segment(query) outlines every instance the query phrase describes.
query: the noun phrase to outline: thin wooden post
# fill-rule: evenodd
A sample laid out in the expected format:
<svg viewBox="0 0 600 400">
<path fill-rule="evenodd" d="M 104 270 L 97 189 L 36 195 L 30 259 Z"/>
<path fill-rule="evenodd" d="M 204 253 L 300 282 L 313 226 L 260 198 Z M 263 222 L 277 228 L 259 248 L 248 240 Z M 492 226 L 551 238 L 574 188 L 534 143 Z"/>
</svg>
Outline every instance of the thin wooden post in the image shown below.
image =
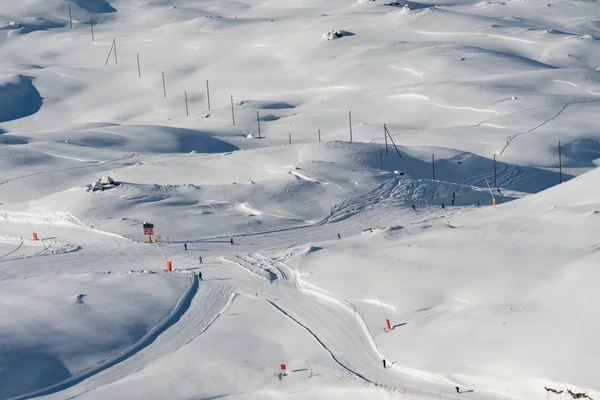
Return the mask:
<svg viewBox="0 0 600 400">
<path fill-rule="evenodd" d="M 387 129 L 387 126 L 385 130 L 385 131 L 387 135 L 392 143 L 392 144 L 396 150 L 397 153 L 400 158 L 402 158 L 402 157 L 396 145 L 395 144 L 391 135 Z"/>
<path fill-rule="evenodd" d="M 115 64 L 118 64 L 117 57 L 117 52 L 116 39 L 113 39 L 114 49 Z"/>
<path fill-rule="evenodd" d="M 184 94 L 185 98 L 186 114 L 188 116 L 189 116 L 188 101 L 187 95 L 187 91 L 185 91 Z"/>
<path fill-rule="evenodd" d="M 319 128 L 318 131 L 318 141 L 321 142 L 321 132 Z"/>
<path fill-rule="evenodd" d="M 234 106 L 233 97 L 231 94 L 230 98 L 231 100 L 231 104 L 232 120 L 233 126 L 235 126 L 235 121 Z"/>
<path fill-rule="evenodd" d="M 349 128 L 350 140 L 351 144 L 353 140 L 352 135 L 352 118 L 351 111 L 349 111 Z"/>
<path fill-rule="evenodd" d="M 387 127 L 385 123 L 384 126 L 384 131 L 385 145 L 386 155 L 388 155 L 388 149 L 387 132 Z"/>
<path fill-rule="evenodd" d="M 434 182 L 436 180 L 435 175 L 435 157 L 433 153 L 432 156 L 432 173 Z"/>
<path fill-rule="evenodd" d="M 138 74 L 139 78 L 141 78 L 141 72 L 140 63 L 139 54 L 137 54 L 137 58 Z"/>
<path fill-rule="evenodd" d="M 291 146 L 292 142 L 292 135 L 293 134 L 289 133 L 289 143 Z"/>
<path fill-rule="evenodd" d="M 74 27 L 73 26 L 72 23 L 72 19 L 71 4 L 68 5 L 69 10 L 69 14 L 70 28 Z"/>
<path fill-rule="evenodd" d="M 165 75 L 163 71 L 162 73 L 162 77 L 163 87 L 164 96 L 166 99 L 166 90 L 165 79 Z"/>
<path fill-rule="evenodd" d="M 558 145 L 559 159 L 559 169 L 560 183 L 563 183 L 562 168 L 562 159 L 561 148 L 561 144 L 560 140 Z"/>
<path fill-rule="evenodd" d="M 493 158 L 494 162 L 494 188 L 497 188 L 497 174 L 496 159 L 496 155 L 495 153 Z"/>
<path fill-rule="evenodd" d="M 93 20 L 94 19 L 90 18 L 90 23 L 91 33 L 91 37 L 93 43 L 94 41 L 94 37 L 93 24 Z"/>
<path fill-rule="evenodd" d="M 105 66 L 107 65 L 113 50 L 114 45 L 114 41 L 111 45 L 111 49 L 110 47 L 109 53 L 105 62 Z"/>
<path fill-rule="evenodd" d="M 211 110 L 210 97 L 209 82 L 210 81 L 206 80 L 207 99 L 208 105 L 208 109 L 209 111 Z"/>
<path fill-rule="evenodd" d="M 259 111 L 257 111 L 257 119 L 258 131 L 259 139 L 261 139 L 261 135 L 260 122 Z"/>
</svg>

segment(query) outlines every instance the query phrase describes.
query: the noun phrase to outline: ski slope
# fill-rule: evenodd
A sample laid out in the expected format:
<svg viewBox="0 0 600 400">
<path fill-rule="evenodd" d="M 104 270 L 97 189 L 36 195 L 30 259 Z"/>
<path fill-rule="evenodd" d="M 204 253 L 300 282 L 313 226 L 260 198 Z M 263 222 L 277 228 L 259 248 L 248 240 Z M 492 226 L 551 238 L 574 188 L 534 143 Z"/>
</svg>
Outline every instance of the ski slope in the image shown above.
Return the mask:
<svg viewBox="0 0 600 400">
<path fill-rule="evenodd" d="M 463 399 L 536 399 L 600 398 L 594 355 L 598 353 L 598 244 L 600 135 L 597 124 L 600 89 L 600 18 L 597 1 L 443 1 L 439 3 L 377 0 L 227 1 L 33 0 L 0 6 L 0 212 L 0 399 Z M 158 243 L 147 243 L 142 224 L 153 222 Z M 118 182 L 93 193 L 92 186 L 108 175 Z"/>
</svg>

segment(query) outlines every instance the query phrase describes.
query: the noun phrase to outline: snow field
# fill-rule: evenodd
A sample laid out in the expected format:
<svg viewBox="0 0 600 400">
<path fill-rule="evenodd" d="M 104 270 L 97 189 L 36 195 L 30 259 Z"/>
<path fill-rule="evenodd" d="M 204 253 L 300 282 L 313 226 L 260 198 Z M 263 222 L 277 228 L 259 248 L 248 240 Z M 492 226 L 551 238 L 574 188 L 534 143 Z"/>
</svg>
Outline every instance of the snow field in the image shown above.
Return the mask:
<svg viewBox="0 0 600 400">
<path fill-rule="evenodd" d="M 518 399 L 567 398 L 547 393 L 543 386 L 600 396 L 592 355 L 597 353 L 596 289 L 598 195 L 596 186 L 600 139 L 597 128 L 599 20 L 596 2 L 532 1 L 427 3 L 347 0 L 274 2 L 265 0 L 136 2 L 131 0 L 30 1 L 3 6 L 0 24 L 0 169 L 0 399 L 20 398 L 331 399 L 341 398 Z M 142 222 L 154 222 L 161 244 L 143 243 Z M 119 184 L 91 194 L 88 186 L 108 174 Z M 399 149 L 385 148 L 384 123 Z M 498 190 L 489 191 L 496 156 Z M 280 363 L 288 364 L 289 377 L 277 378 Z M 559 185 L 559 141 L 565 184 Z M 325 41 L 324 33 L 340 30 L 342 37 Z M 383 332 L 386 317 L 392 321 L 392 332 Z M 174 272 L 166 273 L 166 260 L 173 262 Z M 493 195 L 500 206 L 489 207 Z M 118 52 L 109 54 L 114 39 Z M 392 365 L 383 370 L 382 357 Z M 192 274 L 203 271 L 201 282 Z"/>
</svg>

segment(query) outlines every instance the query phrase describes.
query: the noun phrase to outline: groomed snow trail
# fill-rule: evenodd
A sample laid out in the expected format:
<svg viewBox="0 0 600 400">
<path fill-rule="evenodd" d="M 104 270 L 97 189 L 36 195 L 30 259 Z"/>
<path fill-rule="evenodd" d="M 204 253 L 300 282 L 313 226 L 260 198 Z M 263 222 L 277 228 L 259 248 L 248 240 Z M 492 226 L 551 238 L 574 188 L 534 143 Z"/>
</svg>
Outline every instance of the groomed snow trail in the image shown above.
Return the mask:
<svg viewBox="0 0 600 400">
<path fill-rule="evenodd" d="M 231 271 L 233 280 L 244 280 L 244 286 L 237 289 L 240 294 L 266 302 L 308 332 L 331 356 L 334 361 L 342 368 L 357 378 L 394 392 L 426 399 L 439 399 L 442 394 L 445 399 L 459 398 L 453 391 L 453 383 L 423 372 L 394 365 L 383 370 L 382 359 L 386 357 L 380 352 L 373 336 L 362 316 L 351 302 L 338 300 L 311 285 L 304 285 L 296 273 L 284 264 L 256 253 L 251 255 L 239 255 L 224 257 L 223 260 L 238 269 Z M 488 393 L 472 394 L 471 398 L 481 399 L 506 398 Z M 415 379 L 419 375 L 423 379 Z"/>
<path fill-rule="evenodd" d="M 207 330 L 231 303 L 235 296 L 233 287 L 216 282 L 199 282 L 196 276 L 188 290 L 182 297 L 173 312 L 137 343 L 121 353 L 92 368 L 55 385 L 33 393 L 13 398 L 12 400 L 37 398 L 52 399 L 72 399 L 100 387 L 113 383 L 138 372 L 154 362 L 171 354 Z"/>
</svg>

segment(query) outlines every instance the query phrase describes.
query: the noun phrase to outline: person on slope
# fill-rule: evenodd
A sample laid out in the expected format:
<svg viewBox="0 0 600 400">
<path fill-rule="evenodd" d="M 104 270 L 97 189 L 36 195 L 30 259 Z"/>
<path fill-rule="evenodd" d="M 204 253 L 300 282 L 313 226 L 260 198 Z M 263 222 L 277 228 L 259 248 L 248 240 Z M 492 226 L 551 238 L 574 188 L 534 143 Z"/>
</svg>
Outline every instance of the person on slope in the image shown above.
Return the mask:
<svg viewBox="0 0 600 400">
<path fill-rule="evenodd" d="M 445 209 L 445 206 L 443 202 L 441 205 L 442 209 Z"/>
<path fill-rule="evenodd" d="M 386 360 L 384 358 L 382 361 L 384 370 L 386 367 L 387 369 L 386 364 Z"/>
<path fill-rule="evenodd" d="M 413 203 L 412 207 L 415 212 L 416 212 L 416 208 L 414 204 Z"/>
<path fill-rule="evenodd" d="M 202 264 L 203 264 L 203 261 L 202 256 L 199 256 L 199 263 Z"/>
<path fill-rule="evenodd" d="M 234 244 L 234 240 L 232 237 L 230 240 L 230 244 L 233 245 Z"/>
<path fill-rule="evenodd" d="M 198 271 L 198 276 L 200 281 L 204 280 L 202 278 L 202 272 L 200 271 Z"/>
<path fill-rule="evenodd" d="M 185 242 L 184 245 L 184 250 L 187 250 L 187 242 Z"/>
<path fill-rule="evenodd" d="M 339 232 L 337 235 L 338 240 L 342 239 L 341 238 L 341 236 Z"/>
<path fill-rule="evenodd" d="M 457 393 L 460 393 L 460 389 L 457 385 L 455 388 Z"/>
</svg>

